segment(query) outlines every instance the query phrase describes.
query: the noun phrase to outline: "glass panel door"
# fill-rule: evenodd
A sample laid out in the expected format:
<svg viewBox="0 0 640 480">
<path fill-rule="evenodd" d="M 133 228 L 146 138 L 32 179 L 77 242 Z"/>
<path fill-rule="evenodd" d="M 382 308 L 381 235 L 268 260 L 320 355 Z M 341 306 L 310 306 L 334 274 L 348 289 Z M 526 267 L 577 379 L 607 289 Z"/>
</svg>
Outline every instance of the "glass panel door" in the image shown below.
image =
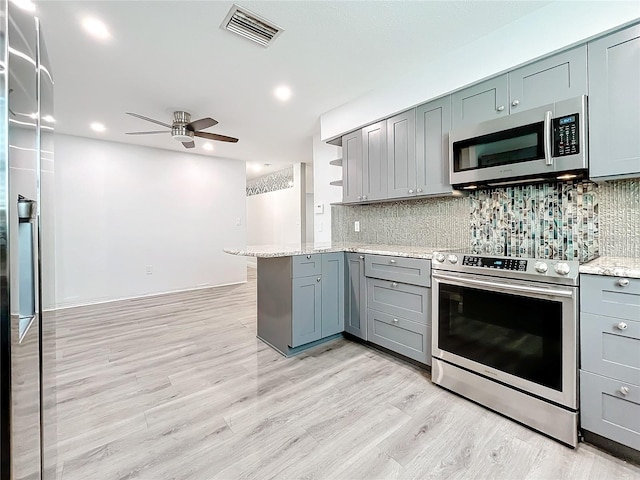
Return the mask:
<svg viewBox="0 0 640 480">
<path fill-rule="evenodd" d="M 438 303 L 438 345 L 440 349 L 558 391 L 562 391 L 562 319 L 563 311 L 561 302 L 490 291 L 463 286 L 440 283 Z"/>
</svg>

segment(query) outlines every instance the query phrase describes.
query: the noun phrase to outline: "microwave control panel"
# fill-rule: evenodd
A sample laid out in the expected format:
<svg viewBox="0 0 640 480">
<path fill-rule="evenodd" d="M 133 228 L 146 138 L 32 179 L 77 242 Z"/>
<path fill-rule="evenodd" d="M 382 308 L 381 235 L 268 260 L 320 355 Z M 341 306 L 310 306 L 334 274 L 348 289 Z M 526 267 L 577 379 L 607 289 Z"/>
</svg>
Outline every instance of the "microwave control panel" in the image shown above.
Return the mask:
<svg viewBox="0 0 640 480">
<path fill-rule="evenodd" d="M 575 114 L 552 119 L 553 131 L 553 157 L 561 157 L 580 153 L 579 144 L 579 114 Z"/>
</svg>

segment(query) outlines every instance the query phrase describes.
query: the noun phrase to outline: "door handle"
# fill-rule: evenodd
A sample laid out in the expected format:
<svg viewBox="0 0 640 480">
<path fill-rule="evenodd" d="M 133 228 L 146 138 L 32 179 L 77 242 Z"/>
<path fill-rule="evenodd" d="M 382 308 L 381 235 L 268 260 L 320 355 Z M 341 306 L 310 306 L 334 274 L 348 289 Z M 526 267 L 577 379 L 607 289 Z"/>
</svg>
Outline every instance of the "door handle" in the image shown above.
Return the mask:
<svg viewBox="0 0 640 480">
<path fill-rule="evenodd" d="M 543 140 L 544 146 L 545 164 L 549 166 L 553 165 L 553 160 L 551 148 L 551 126 L 552 112 L 550 111 L 546 111 L 544 119 L 544 133 Z"/>
</svg>

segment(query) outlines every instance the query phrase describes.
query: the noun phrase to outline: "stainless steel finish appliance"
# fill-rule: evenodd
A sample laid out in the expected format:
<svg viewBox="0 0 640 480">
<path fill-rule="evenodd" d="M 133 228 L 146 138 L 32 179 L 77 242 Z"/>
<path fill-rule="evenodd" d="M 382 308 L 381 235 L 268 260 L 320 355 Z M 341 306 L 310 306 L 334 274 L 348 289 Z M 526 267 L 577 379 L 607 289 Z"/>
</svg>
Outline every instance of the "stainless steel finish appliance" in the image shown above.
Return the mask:
<svg viewBox="0 0 640 480">
<path fill-rule="evenodd" d="M 519 183 L 527 183 L 551 178 L 563 180 L 585 176 L 588 168 L 587 109 L 587 96 L 580 96 L 474 125 L 453 130 L 449 135 L 450 175 L 451 184 L 456 188 L 477 188 Z"/>
<path fill-rule="evenodd" d="M 470 254 L 437 252 L 432 259 L 432 300 L 433 316 L 432 355 L 432 378 L 433 382 L 482 404 L 573 447 L 577 445 L 578 398 L 577 389 L 578 281 L 578 262 L 505 257 Z"/>
<path fill-rule="evenodd" d="M 53 208 L 53 81 L 37 18 L 17 3 L 0 0 L 0 283 L 0 480 L 33 480 L 55 477 L 55 393 L 52 361 L 55 357 L 55 326 L 53 322 L 54 289 Z"/>
</svg>

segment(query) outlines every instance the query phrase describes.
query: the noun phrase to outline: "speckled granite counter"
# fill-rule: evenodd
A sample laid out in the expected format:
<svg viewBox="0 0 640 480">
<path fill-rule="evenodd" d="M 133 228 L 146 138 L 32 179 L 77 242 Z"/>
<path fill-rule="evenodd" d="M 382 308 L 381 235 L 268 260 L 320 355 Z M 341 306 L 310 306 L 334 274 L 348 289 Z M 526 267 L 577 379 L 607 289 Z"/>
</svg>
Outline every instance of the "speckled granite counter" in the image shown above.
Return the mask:
<svg viewBox="0 0 640 480">
<path fill-rule="evenodd" d="M 580 273 L 597 275 L 610 276 L 633 278 L 640 278 L 640 258 L 622 257 L 611 257 L 603 256 L 580 266 L 579 271 Z"/>
<path fill-rule="evenodd" d="M 368 254 L 390 255 L 393 256 L 416 258 L 431 259 L 435 251 L 452 251 L 444 247 L 428 247 L 385 245 L 323 244 L 318 245 L 310 244 L 298 244 L 296 245 L 278 245 L 250 246 L 243 249 L 224 248 L 224 252 L 235 255 L 265 258 L 281 257 L 328 252 L 339 252 L 341 251 Z"/>
</svg>

